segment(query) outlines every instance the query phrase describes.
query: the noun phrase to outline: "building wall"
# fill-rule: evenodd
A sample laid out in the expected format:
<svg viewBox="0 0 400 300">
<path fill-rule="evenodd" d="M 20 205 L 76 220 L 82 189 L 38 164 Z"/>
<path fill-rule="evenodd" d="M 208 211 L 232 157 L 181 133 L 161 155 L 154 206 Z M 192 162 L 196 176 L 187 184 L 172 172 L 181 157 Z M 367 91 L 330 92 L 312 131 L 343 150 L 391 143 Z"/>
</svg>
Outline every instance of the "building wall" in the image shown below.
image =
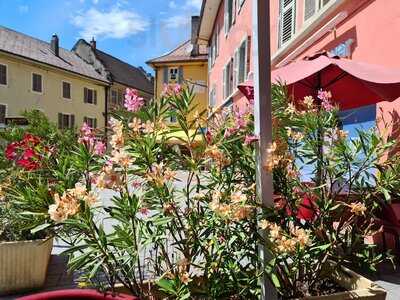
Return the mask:
<svg viewBox="0 0 400 300">
<path fill-rule="evenodd" d="M 216 92 L 216 100 L 217 106 L 223 105 L 228 99 L 223 99 L 223 71 L 225 66 L 234 55 L 235 52 L 245 38 L 252 36 L 252 0 L 246 0 L 240 10 L 236 12 L 236 18 L 235 23 L 230 30 L 227 35 L 225 35 L 224 28 L 224 10 L 225 0 L 223 0 L 220 5 L 211 38 L 217 30 L 218 32 L 219 50 L 219 54 L 215 61 L 214 65 L 209 69 L 209 89 L 211 90 L 215 84 Z M 242 106 L 246 102 L 245 98 L 235 86 L 232 97 L 233 101 L 236 105 Z M 248 73 L 253 72 L 252 56 L 248 55 L 250 69 Z M 249 49 L 248 53 L 251 53 L 252 40 L 250 37 Z"/>
<path fill-rule="evenodd" d="M 162 93 L 164 85 L 164 68 L 167 67 L 182 67 L 183 73 L 183 77 L 184 81 L 197 83 L 206 85 L 203 88 L 195 85 L 194 90 L 195 94 L 194 105 L 198 106 L 196 108 L 199 113 L 207 109 L 208 105 L 207 72 L 207 62 L 195 63 L 188 63 L 180 62 L 178 63 L 164 64 L 155 66 L 155 72 L 156 76 L 155 81 L 155 98 L 159 97 Z"/>
<path fill-rule="evenodd" d="M 21 115 L 24 110 L 37 109 L 41 110 L 48 116 L 50 120 L 56 123 L 58 122 L 58 113 L 66 113 L 75 115 L 75 126 L 80 126 L 83 122 L 84 117 L 97 118 L 97 127 L 105 127 L 105 121 L 103 113 L 105 110 L 105 86 L 95 81 L 74 75 L 63 71 L 20 59 L 0 54 L 0 64 L 6 64 L 8 72 L 8 86 L 0 86 L 0 103 L 7 105 L 7 117 L 16 117 Z M 32 72 L 38 73 L 42 75 L 43 87 L 43 93 L 39 94 L 31 91 L 31 85 Z M 84 103 L 83 96 L 85 87 L 97 90 L 97 105 Z M 62 80 L 71 83 L 71 100 L 62 98 Z"/>
<path fill-rule="evenodd" d="M 351 39 L 354 40 L 349 48 L 349 58 L 355 61 L 360 61 L 392 68 L 400 69 L 400 60 L 398 57 L 400 43 L 398 38 L 400 35 L 400 4 L 398 0 L 331 0 L 333 9 L 328 13 L 326 13 L 313 20 L 321 25 L 316 27 L 320 28 L 330 20 L 342 12 L 346 12 L 347 16 L 344 20 L 335 26 L 335 30 L 328 32 L 298 54 L 296 58 L 298 59 L 321 50 L 327 50 L 329 51 Z M 396 138 L 398 136 L 400 107 L 400 99 L 391 103 L 381 102 L 376 107 L 379 126 L 383 126 L 383 122 L 380 120 L 381 114 L 386 122 L 395 121 L 393 133 Z M 277 17 L 279 13 L 278 1 L 271 1 L 271 44 L 274 56 L 282 50 L 277 49 L 278 34 L 278 30 L 274 30 L 277 24 Z M 306 31 L 310 23 L 304 23 L 303 9 L 304 5 L 304 0 L 297 0 L 296 7 L 298 14 L 296 20 L 296 32 L 300 34 L 302 30 Z M 288 44 L 286 52 L 289 53 L 298 47 L 305 41 L 311 37 L 317 30 L 314 30 L 297 41 Z M 282 59 L 276 60 L 275 66 L 286 57 L 287 53 Z"/>
</svg>

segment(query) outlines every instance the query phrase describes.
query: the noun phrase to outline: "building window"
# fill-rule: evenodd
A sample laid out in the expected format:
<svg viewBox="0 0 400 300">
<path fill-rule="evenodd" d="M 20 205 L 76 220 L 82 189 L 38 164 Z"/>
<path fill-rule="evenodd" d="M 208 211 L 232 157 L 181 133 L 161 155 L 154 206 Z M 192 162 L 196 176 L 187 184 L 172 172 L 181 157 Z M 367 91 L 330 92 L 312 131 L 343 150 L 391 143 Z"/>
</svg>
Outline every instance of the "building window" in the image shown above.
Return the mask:
<svg viewBox="0 0 400 300">
<path fill-rule="evenodd" d="M 248 71 L 247 68 L 248 68 L 247 64 L 248 56 L 248 38 L 246 38 L 235 52 L 234 67 L 234 86 L 236 86 L 241 83 L 242 83 L 246 80 Z"/>
<path fill-rule="evenodd" d="M 84 123 L 85 123 L 90 127 L 96 129 L 97 127 L 97 119 L 95 118 L 88 117 L 84 117 Z"/>
<path fill-rule="evenodd" d="M 304 10 L 304 20 L 306 21 L 311 18 L 314 14 L 320 10 L 332 0 L 305 0 L 304 5 L 305 5 Z"/>
<path fill-rule="evenodd" d="M 238 9 L 238 13 L 240 11 L 245 1 L 246 0 L 237 0 L 238 7 L 237 11 Z"/>
<path fill-rule="evenodd" d="M 280 47 L 287 43 L 292 38 L 295 33 L 295 29 L 296 7 L 296 0 L 280 0 L 280 4 L 279 27 L 279 45 Z"/>
<path fill-rule="evenodd" d="M 41 93 L 43 92 L 43 88 L 42 75 L 36 73 L 32 73 L 32 91 L 39 93 Z"/>
<path fill-rule="evenodd" d="M 231 59 L 227 65 L 225 67 L 223 71 L 223 98 L 226 100 L 233 92 L 233 80 L 234 82 L 233 75 L 233 59 Z"/>
<path fill-rule="evenodd" d="M 224 26 L 225 34 L 227 35 L 230 29 L 234 23 L 235 19 L 235 9 L 234 0 L 225 0 L 224 11 Z"/>
<path fill-rule="evenodd" d="M 0 125 L 4 126 L 6 124 L 6 120 L 7 106 L 4 104 L 0 104 Z"/>
<path fill-rule="evenodd" d="M 67 114 L 59 113 L 58 116 L 58 128 L 61 129 L 73 129 L 75 125 L 75 116 L 72 114 Z"/>
<path fill-rule="evenodd" d="M 85 88 L 84 89 L 84 103 L 97 104 L 97 91 L 93 89 Z"/>
<path fill-rule="evenodd" d="M 216 106 L 216 88 L 215 84 L 214 84 L 212 89 L 209 94 L 209 107 L 212 108 Z"/>
<path fill-rule="evenodd" d="M 177 73 L 179 73 L 179 69 L 174 67 L 175 68 L 169 68 L 169 74 L 168 81 L 170 84 L 177 83 L 178 81 L 179 74 Z"/>
<path fill-rule="evenodd" d="M 211 39 L 211 43 L 209 49 L 209 56 L 210 68 L 213 66 L 219 54 L 219 30 L 218 25 L 216 25 L 215 30 Z"/>
<path fill-rule="evenodd" d="M 111 90 L 111 103 L 115 105 L 118 103 L 118 91 L 114 90 Z"/>
<path fill-rule="evenodd" d="M 5 85 L 6 87 L 7 83 L 7 66 L 2 64 L 0 64 L 0 85 Z"/>
<path fill-rule="evenodd" d="M 62 95 L 64 99 L 71 99 L 71 84 L 68 82 L 63 81 L 62 84 Z"/>
</svg>

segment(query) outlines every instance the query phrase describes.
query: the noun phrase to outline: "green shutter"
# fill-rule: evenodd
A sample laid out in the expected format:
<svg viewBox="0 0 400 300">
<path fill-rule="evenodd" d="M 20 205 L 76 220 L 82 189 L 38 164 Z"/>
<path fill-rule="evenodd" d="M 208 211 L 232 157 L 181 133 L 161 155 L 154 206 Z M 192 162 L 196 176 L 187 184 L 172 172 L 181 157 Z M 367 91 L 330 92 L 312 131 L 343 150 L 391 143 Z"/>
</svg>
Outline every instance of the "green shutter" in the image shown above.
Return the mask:
<svg viewBox="0 0 400 300">
<path fill-rule="evenodd" d="M 93 94 L 94 100 L 93 98 L 94 101 L 93 102 L 96 106 L 97 104 L 97 90 L 93 90 Z"/>
<path fill-rule="evenodd" d="M 87 103 L 88 95 L 88 89 L 86 88 L 84 88 L 84 103 Z"/>
<path fill-rule="evenodd" d="M 94 118 L 94 122 L 93 127 L 95 130 L 97 127 L 97 118 Z"/>
<path fill-rule="evenodd" d="M 71 129 L 74 129 L 75 125 L 75 115 L 72 114 L 70 115 Z"/>
<path fill-rule="evenodd" d="M 63 120 L 63 116 L 62 113 L 58 113 L 58 127 L 59 129 L 63 129 L 63 123 L 62 125 Z"/>
</svg>

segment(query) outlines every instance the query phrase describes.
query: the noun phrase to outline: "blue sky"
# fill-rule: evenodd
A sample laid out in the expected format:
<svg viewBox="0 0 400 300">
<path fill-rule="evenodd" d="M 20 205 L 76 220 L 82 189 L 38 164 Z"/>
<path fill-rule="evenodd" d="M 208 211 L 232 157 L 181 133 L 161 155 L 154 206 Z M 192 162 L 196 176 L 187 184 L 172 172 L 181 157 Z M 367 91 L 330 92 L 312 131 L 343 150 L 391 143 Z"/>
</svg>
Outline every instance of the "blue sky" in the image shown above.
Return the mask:
<svg viewBox="0 0 400 300">
<path fill-rule="evenodd" d="M 58 33 L 62 47 L 70 49 L 79 38 L 90 40 L 93 35 L 96 39 L 98 48 L 133 65 L 146 67 L 145 63 L 148 59 L 162 55 L 190 37 L 190 16 L 199 14 L 202 0 L 0 0 L 0 25 L 16 30 L 43 40 L 49 41 L 53 33 Z"/>
</svg>

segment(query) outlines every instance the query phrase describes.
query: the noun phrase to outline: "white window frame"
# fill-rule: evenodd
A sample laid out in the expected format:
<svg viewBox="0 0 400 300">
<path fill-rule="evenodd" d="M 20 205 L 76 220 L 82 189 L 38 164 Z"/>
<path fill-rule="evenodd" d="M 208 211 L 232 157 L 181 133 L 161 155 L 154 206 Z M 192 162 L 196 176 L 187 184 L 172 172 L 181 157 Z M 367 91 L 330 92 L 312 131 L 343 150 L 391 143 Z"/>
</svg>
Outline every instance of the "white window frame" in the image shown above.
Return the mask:
<svg viewBox="0 0 400 300">
<path fill-rule="evenodd" d="M 85 115 L 83 119 L 84 123 L 86 118 L 86 120 L 90 119 L 92 122 L 92 124 L 91 125 L 93 125 L 93 123 L 96 123 L 95 126 L 96 124 L 96 127 L 93 126 L 89 126 L 94 129 L 97 129 L 97 122 L 97 118 L 92 116 L 89 116 Z M 91 124 L 87 124 L 89 125 Z"/>
<path fill-rule="evenodd" d="M 111 104 L 115 105 L 119 104 L 118 94 L 118 90 L 114 89 L 111 89 L 110 92 L 110 100 Z M 113 101 L 113 93 L 115 93 L 115 101 Z"/>
<path fill-rule="evenodd" d="M 179 75 L 180 71 L 180 68 L 178 66 L 174 66 L 172 67 L 168 67 L 168 84 L 179 83 L 180 73 Z M 174 80 L 171 79 L 171 70 L 176 70 L 176 79 Z"/>
<path fill-rule="evenodd" d="M 38 72 L 31 72 L 31 92 L 37 94 L 43 95 L 44 91 L 44 77 L 42 73 Z M 41 77 L 41 92 L 35 91 L 33 88 L 33 77 L 34 73 L 36 75 L 40 75 Z"/>
<path fill-rule="evenodd" d="M 237 7 L 238 5 L 237 11 L 239 15 L 240 13 L 240 12 L 246 0 L 237 0 Z"/>
<path fill-rule="evenodd" d="M 88 99 L 85 99 L 85 93 L 84 96 L 84 104 L 90 104 L 95 105 L 97 104 L 97 100 L 96 98 L 95 100 L 95 95 L 96 93 L 96 97 L 97 99 L 97 90 L 95 88 L 84 87 L 83 91 L 84 89 L 85 91 L 85 88 L 89 91 L 92 91 L 92 102 L 89 102 Z"/>
<path fill-rule="evenodd" d="M 235 23 L 235 17 L 237 16 L 234 16 L 235 12 L 235 0 L 225 0 L 224 3 L 224 25 L 225 37 L 229 36 L 228 35 L 228 34 Z M 231 21 L 229 24 L 229 2 L 232 2 L 232 7 L 231 11 L 232 15 L 231 17 Z"/>
<path fill-rule="evenodd" d="M 215 83 L 212 87 L 212 88 L 209 93 L 209 98 L 208 105 L 211 109 L 212 108 L 216 107 L 217 102 L 216 95 L 216 87 Z M 214 102 L 213 104 L 211 103 Z M 212 100 L 214 101 L 211 101 Z"/>
<path fill-rule="evenodd" d="M 248 58 L 248 43 L 248 36 L 246 36 L 246 37 L 242 39 L 238 47 L 236 48 L 234 58 L 234 67 L 236 70 L 236 75 L 234 78 L 234 85 L 237 89 L 237 85 L 238 85 L 246 81 L 249 70 L 247 70 L 248 66 L 247 64 Z M 242 81 L 241 82 L 239 77 L 240 73 L 240 50 L 243 45 L 244 45 L 244 52 L 245 50 L 244 57 L 244 61 L 243 72 L 244 72 Z"/>
<path fill-rule="evenodd" d="M 233 75 L 234 69 L 234 58 L 232 57 L 230 57 L 228 61 L 224 66 L 223 71 L 223 96 L 224 102 L 235 94 L 237 87 L 235 89 L 234 84 L 234 73 Z M 231 67 L 232 77 L 232 88 L 231 92 L 227 86 L 228 83 L 228 86 L 230 82 L 230 78 L 228 82 L 227 78 L 229 75 L 229 73 L 227 73 L 227 67 L 232 63 Z"/>
<path fill-rule="evenodd" d="M 6 68 L 6 84 L 1 84 L 0 82 L 0 87 L 8 87 L 9 83 L 9 68 L 8 64 L 2 63 L 0 63 L 0 65 L 5 66 Z"/>
<path fill-rule="evenodd" d="M 284 42 L 283 39 L 283 18 L 285 14 L 286 11 L 290 9 L 290 5 L 284 8 L 284 4 L 285 0 L 279 0 L 279 13 L 278 34 L 278 48 L 282 48 L 292 40 L 295 35 L 296 31 L 296 16 L 297 12 L 296 8 L 297 2 L 296 0 L 291 0 L 293 1 L 292 5 L 293 9 L 292 23 L 291 25 L 292 27 L 291 38 Z"/>
<path fill-rule="evenodd" d="M 68 81 L 64 80 L 62 80 L 61 83 L 61 97 L 65 100 L 70 100 L 68 101 L 72 100 L 72 83 Z M 64 83 L 65 83 L 69 84 L 70 88 L 70 98 L 65 98 L 64 96 L 64 92 L 63 87 Z"/>
<path fill-rule="evenodd" d="M 8 104 L 6 103 L 0 103 L 0 105 L 6 106 L 5 107 L 5 114 L 4 123 L 0 123 L 0 128 L 4 128 L 6 125 L 6 119 L 8 115 Z"/>
<path fill-rule="evenodd" d="M 62 114 L 62 117 L 67 116 L 69 117 L 68 124 L 69 122 L 68 126 L 69 125 L 68 127 L 60 126 L 63 128 L 61 128 L 62 130 L 69 129 L 74 129 L 70 126 L 72 125 L 71 122 L 71 116 L 75 114 L 71 113 L 70 113 L 58 112 Z M 59 124 L 58 125 L 57 123 L 58 127 L 60 127 Z M 63 123 L 62 125 L 64 125 Z"/>
<path fill-rule="evenodd" d="M 314 0 L 315 4 L 315 10 L 313 14 L 311 15 L 306 19 L 306 1 L 304 1 L 303 8 L 303 20 L 306 24 L 310 22 L 313 18 L 315 16 L 319 14 L 321 10 L 328 6 L 332 3 L 336 1 L 337 0 L 328 0 L 328 2 L 324 4 L 323 5 L 323 0 Z"/>
</svg>

